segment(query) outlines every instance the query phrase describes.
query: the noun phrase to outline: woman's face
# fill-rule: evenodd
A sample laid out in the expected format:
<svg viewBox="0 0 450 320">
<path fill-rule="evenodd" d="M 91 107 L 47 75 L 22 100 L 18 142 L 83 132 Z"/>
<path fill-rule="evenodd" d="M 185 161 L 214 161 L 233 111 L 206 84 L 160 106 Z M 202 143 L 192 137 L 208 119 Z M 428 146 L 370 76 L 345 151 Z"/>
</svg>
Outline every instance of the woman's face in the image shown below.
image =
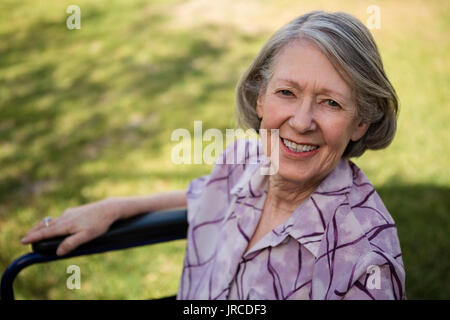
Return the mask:
<svg viewBox="0 0 450 320">
<path fill-rule="evenodd" d="M 260 92 L 257 105 L 258 116 L 262 118 L 261 129 L 267 129 L 267 139 L 268 143 L 266 153 L 270 150 L 270 129 L 279 129 L 279 164 L 278 175 L 287 180 L 297 183 L 317 186 L 337 165 L 346 147 L 350 140 L 356 141 L 362 137 L 369 126 L 357 119 L 356 104 L 351 88 L 342 78 L 324 54 L 312 42 L 302 39 L 290 43 L 279 53 L 274 63 L 274 72 L 264 92 Z"/>
</svg>

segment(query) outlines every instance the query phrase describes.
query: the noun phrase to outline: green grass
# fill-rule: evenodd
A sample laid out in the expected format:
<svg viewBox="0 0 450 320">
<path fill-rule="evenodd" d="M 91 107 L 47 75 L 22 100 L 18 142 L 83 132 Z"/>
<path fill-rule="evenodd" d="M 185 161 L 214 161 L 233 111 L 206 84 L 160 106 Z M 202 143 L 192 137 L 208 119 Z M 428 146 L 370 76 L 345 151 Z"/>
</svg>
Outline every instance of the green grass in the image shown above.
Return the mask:
<svg viewBox="0 0 450 320">
<path fill-rule="evenodd" d="M 67 1 L 40 2 L 30 1 L 1 1 L 0 9 L 0 273 L 14 259 L 30 250 L 18 241 L 36 222 L 46 216 L 59 216 L 65 208 L 112 196 L 144 194 L 187 187 L 190 180 L 210 171 L 211 165 L 177 166 L 171 163 L 171 132 L 177 128 L 186 128 L 192 132 L 194 120 L 203 120 L 203 131 L 209 128 L 234 128 L 234 88 L 239 77 L 271 33 L 292 18 L 312 9 L 341 10 L 354 14 L 365 22 L 370 1 L 253 1 L 180 1 L 76 1 L 81 9 L 81 29 L 70 31 L 65 26 Z M 381 11 L 381 30 L 372 30 L 383 57 L 387 72 L 396 88 L 401 101 L 398 132 L 393 144 L 386 150 L 367 153 L 355 161 L 371 179 L 397 223 L 406 271 L 407 296 L 411 299 L 450 299 L 450 169 L 450 129 L 450 65 L 450 4 L 444 1 L 384 1 L 379 4 Z M 170 295 L 176 293 L 184 255 L 185 241 L 169 243 L 34 266 L 24 270 L 14 283 L 18 299 L 144 299 Z M 66 289 L 67 266 L 75 264 L 81 267 L 81 290 Z"/>
</svg>

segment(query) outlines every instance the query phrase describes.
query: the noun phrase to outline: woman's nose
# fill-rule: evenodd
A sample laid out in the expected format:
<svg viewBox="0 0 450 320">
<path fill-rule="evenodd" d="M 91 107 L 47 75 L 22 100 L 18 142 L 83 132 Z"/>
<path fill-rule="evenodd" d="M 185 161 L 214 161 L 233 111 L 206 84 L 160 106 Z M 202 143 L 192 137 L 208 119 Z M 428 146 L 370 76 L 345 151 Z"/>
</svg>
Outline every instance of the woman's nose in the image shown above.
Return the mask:
<svg viewBox="0 0 450 320">
<path fill-rule="evenodd" d="M 291 127 L 300 133 L 304 133 L 315 130 L 317 125 L 315 121 L 313 110 L 313 100 L 304 101 L 296 108 L 294 113 L 289 120 L 289 123 Z"/>
</svg>

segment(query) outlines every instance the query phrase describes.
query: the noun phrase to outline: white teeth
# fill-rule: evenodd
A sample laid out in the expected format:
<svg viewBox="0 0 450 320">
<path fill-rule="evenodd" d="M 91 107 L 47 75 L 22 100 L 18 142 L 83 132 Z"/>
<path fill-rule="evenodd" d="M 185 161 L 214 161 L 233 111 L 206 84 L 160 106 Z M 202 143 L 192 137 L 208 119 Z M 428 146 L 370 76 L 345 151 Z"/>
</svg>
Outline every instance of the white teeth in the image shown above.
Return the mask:
<svg viewBox="0 0 450 320">
<path fill-rule="evenodd" d="M 305 152 L 314 150 L 318 148 L 318 146 L 314 146 L 308 145 L 297 144 L 286 139 L 283 139 L 284 144 L 292 151 L 297 152 Z"/>
</svg>

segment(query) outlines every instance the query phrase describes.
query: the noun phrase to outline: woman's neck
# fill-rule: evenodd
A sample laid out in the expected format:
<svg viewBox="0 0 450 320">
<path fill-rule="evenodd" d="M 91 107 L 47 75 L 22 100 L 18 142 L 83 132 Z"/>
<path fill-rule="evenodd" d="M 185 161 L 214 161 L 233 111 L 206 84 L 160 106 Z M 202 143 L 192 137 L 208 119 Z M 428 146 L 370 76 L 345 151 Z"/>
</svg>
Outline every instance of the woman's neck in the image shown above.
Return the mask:
<svg viewBox="0 0 450 320">
<path fill-rule="evenodd" d="M 270 176 L 269 182 L 269 186 L 267 195 L 271 210 L 271 216 L 290 216 L 299 205 L 315 191 L 320 182 L 307 184 L 296 183 L 285 179 L 277 175 Z"/>
</svg>

